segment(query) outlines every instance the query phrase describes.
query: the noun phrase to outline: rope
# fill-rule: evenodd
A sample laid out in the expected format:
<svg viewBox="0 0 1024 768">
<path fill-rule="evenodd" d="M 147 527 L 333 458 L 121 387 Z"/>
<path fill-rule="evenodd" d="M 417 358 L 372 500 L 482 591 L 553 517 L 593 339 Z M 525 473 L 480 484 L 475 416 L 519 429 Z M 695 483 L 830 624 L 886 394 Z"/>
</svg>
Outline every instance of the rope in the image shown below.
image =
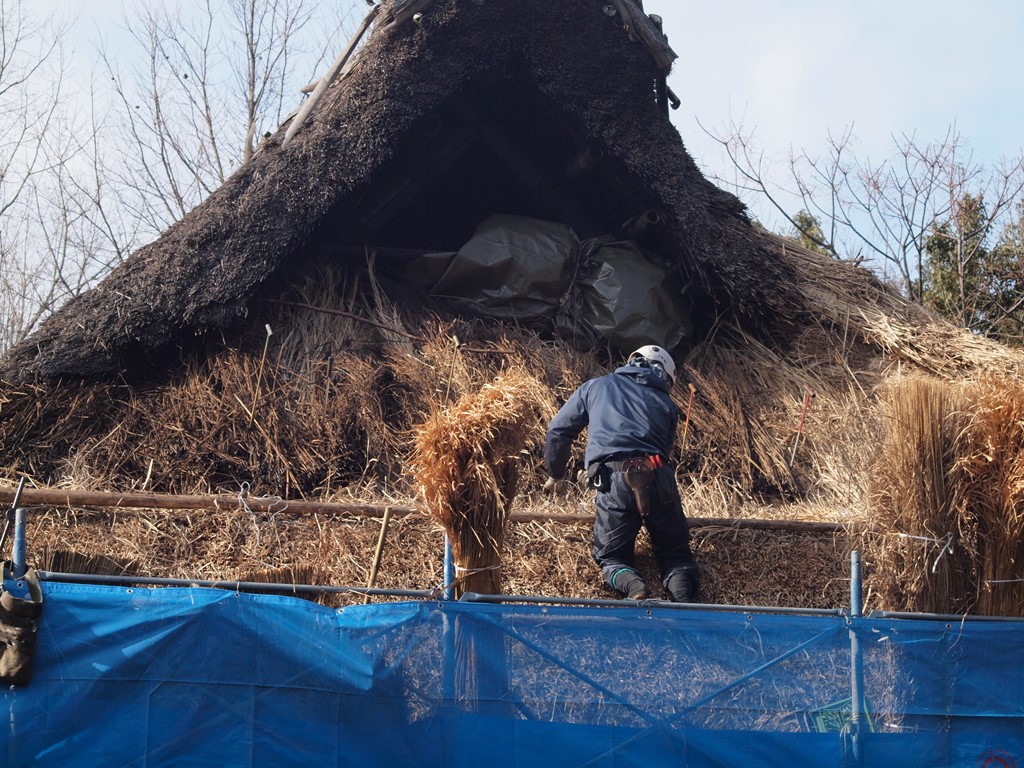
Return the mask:
<svg viewBox="0 0 1024 768">
<path fill-rule="evenodd" d="M 478 573 L 496 570 L 500 570 L 501 564 L 471 569 L 461 567 L 456 565 L 455 568 L 456 572 L 461 572 L 466 575 L 472 575 Z M 456 581 L 463 577 L 457 577 Z"/>
<path fill-rule="evenodd" d="M 466 568 L 455 565 L 454 569 L 458 575 L 452 581 L 443 584 L 434 588 L 430 594 L 425 600 L 436 600 L 466 577 L 478 573 L 497 570 L 501 570 L 501 564 L 477 568 Z"/>
<path fill-rule="evenodd" d="M 260 542 L 260 531 L 256 514 L 247 503 L 247 499 L 250 488 L 249 482 L 242 482 L 237 497 L 238 507 L 248 515 L 252 523 L 255 533 L 257 546 Z M 261 502 L 268 502 L 267 509 L 270 514 L 269 522 L 274 523 L 278 513 L 287 510 L 288 504 L 279 496 L 252 497 Z M 273 510 L 274 505 L 280 503 L 285 505 L 279 509 Z"/>
<path fill-rule="evenodd" d="M 255 532 L 256 542 L 257 546 L 260 542 L 260 533 L 257 519 L 255 514 L 249 506 L 246 500 L 250 487 L 249 482 L 241 482 L 240 489 L 237 498 L 240 509 L 249 515 L 252 524 Z"/>
<path fill-rule="evenodd" d="M 943 545 L 931 568 L 931 573 L 936 574 L 938 563 L 945 554 L 952 551 L 952 547 L 954 535 L 951 531 L 943 539 L 939 539 L 932 537 L 913 535 L 904 533 L 895 533 L 897 537 L 927 542 L 930 543 Z"/>
</svg>

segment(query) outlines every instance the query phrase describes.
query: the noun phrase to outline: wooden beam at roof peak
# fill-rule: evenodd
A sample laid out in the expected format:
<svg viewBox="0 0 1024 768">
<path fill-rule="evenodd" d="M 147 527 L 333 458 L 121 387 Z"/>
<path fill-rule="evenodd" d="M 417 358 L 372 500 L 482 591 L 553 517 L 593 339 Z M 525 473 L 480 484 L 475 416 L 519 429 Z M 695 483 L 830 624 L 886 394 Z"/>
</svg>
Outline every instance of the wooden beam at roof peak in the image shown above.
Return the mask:
<svg viewBox="0 0 1024 768">
<path fill-rule="evenodd" d="M 435 0 L 396 0 L 391 13 L 391 20 L 382 28 L 386 30 L 400 25 L 411 19 L 417 14 L 434 4 Z"/>
<path fill-rule="evenodd" d="M 632 34 L 636 35 L 644 44 L 660 69 L 668 69 L 678 56 L 668 44 L 666 37 L 651 18 L 642 11 L 642 3 L 636 3 L 631 0 L 611 0 L 621 18 L 626 29 Z"/>
</svg>

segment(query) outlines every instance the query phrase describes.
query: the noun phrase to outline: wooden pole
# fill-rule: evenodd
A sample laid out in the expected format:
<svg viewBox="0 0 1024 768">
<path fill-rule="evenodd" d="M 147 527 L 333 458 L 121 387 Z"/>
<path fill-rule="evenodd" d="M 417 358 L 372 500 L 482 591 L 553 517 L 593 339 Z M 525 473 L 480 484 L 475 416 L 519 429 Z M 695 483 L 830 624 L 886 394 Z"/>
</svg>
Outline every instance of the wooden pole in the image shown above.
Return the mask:
<svg viewBox="0 0 1024 768">
<path fill-rule="evenodd" d="M 368 590 L 374 588 L 376 584 L 376 580 L 384 546 L 386 534 L 391 519 L 392 507 L 386 507 L 383 516 L 379 536 L 367 585 Z M 371 595 L 367 594 L 364 599 L 364 604 L 369 604 Z"/>
<path fill-rule="evenodd" d="M 281 499 L 277 497 L 260 497 L 224 494 L 212 496 L 159 494 L 155 493 L 117 493 L 45 488 L 23 490 L 22 503 L 27 506 L 40 505 L 67 507 L 94 507 L 119 509 L 218 510 L 238 508 L 243 501 L 251 511 L 259 513 L 277 513 L 286 512 L 301 516 L 321 514 L 348 514 L 356 516 L 382 518 L 387 507 L 371 505 Z M 392 516 L 405 516 L 419 513 L 414 507 L 390 507 Z M 0 486 L 0 503 L 12 501 L 15 488 Z"/>
<path fill-rule="evenodd" d="M 689 398 L 685 416 L 684 427 L 681 443 L 681 449 L 685 449 L 688 427 L 690 421 L 690 417 L 696 389 L 692 383 L 689 383 Z"/>
<path fill-rule="evenodd" d="M 238 508 L 243 500 L 250 511 L 260 513 L 288 513 L 299 516 L 324 515 L 347 515 L 381 519 L 427 515 L 416 507 L 389 506 L 280 499 L 276 497 L 175 495 L 150 493 L 118 493 L 46 488 L 25 488 L 21 493 L 20 504 L 25 506 L 90 507 L 105 509 L 219 510 Z M 710 518 L 688 517 L 690 528 L 717 528 L 725 530 L 757 530 L 814 534 L 840 534 L 851 530 L 862 531 L 865 526 L 839 523 L 739 518 Z M 510 514 L 509 520 L 516 523 L 535 522 L 578 523 L 593 524 L 593 514 L 519 512 Z M 0 504 L 11 504 L 17 493 L 17 487 L 0 486 Z"/>
<path fill-rule="evenodd" d="M 791 454 L 789 461 L 789 468 L 792 469 L 793 467 L 798 446 L 801 438 L 805 420 L 807 415 L 811 400 L 815 395 L 815 391 L 805 384 L 805 392 L 800 420 L 798 424 Z"/>
<path fill-rule="evenodd" d="M 392 9 L 392 15 L 390 20 L 383 26 L 382 30 L 387 30 L 401 25 L 415 17 L 417 13 L 420 13 L 433 4 L 436 0 L 396 0 Z"/>
<path fill-rule="evenodd" d="M 632 2 L 628 0 L 611 0 L 619 14 L 623 23 L 629 31 L 644 43 L 658 67 L 667 70 L 678 56 L 668 44 L 664 34 L 660 31 L 654 21 Z"/>
<path fill-rule="evenodd" d="M 281 147 L 285 147 L 300 129 L 313 109 L 322 98 L 324 94 L 353 53 L 359 41 L 375 18 L 380 9 L 380 5 L 375 5 L 366 16 L 342 53 L 332 64 L 325 75 L 318 82 L 309 98 L 304 102 L 287 128 Z"/>
</svg>

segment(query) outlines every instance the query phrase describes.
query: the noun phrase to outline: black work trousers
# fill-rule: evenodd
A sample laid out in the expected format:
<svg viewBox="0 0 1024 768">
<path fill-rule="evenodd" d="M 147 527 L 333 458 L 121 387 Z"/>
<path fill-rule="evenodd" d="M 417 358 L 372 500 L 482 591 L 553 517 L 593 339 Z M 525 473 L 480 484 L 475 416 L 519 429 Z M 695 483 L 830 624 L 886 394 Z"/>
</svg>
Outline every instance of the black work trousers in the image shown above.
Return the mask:
<svg viewBox="0 0 1024 768">
<path fill-rule="evenodd" d="M 593 555 L 607 583 L 614 588 L 613 578 L 616 572 L 623 568 L 635 569 L 635 541 L 642 525 L 646 525 L 663 585 L 676 572 L 686 572 L 692 577 L 695 590 L 699 582 L 699 573 L 691 551 L 689 527 L 684 514 L 673 470 L 666 466 L 655 470 L 655 479 L 649 490 L 648 515 L 646 521 L 642 518 L 632 490 L 627 486 L 621 472 L 611 472 L 609 490 L 597 492 Z"/>
</svg>

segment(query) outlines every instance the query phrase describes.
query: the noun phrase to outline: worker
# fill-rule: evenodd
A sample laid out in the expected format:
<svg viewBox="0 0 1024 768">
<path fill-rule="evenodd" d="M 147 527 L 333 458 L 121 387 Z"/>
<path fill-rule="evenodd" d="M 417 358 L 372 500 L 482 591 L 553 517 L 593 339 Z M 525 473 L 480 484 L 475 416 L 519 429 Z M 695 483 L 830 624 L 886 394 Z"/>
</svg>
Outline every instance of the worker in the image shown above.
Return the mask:
<svg viewBox="0 0 1024 768">
<path fill-rule="evenodd" d="M 667 461 L 675 440 L 680 411 L 669 394 L 675 375 L 675 364 L 668 352 L 660 346 L 646 345 L 630 354 L 625 365 L 606 375 L 586 381 L 574 392 L 548 425 L 543 463 L 549 478 L 545 484 L 546 491 L 561 491 L 572 444 L 585 427 L 588 431 L 584 458 L 588 482 L 597 490 L 593 554 L 607 584 L 627 598 L 641 600 L 650 597 L 647 586 L 635 567 L 635 541 L 642 525 L 646 525 L 662 581 L 674 602 L 691 602 L 696 599 L 700 576 L 691 551 L 688 523 L 684 515 L 673 468 Z"/>
</svg>

